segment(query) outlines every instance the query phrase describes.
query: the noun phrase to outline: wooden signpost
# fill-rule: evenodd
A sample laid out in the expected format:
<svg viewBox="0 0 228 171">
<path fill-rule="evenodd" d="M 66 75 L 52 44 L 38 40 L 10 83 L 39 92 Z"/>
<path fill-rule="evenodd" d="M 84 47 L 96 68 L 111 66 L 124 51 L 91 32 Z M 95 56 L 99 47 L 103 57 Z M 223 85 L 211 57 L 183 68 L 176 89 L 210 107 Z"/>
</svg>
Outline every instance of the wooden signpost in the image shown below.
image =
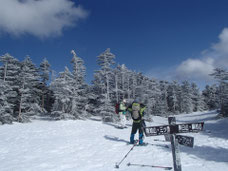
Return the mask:
<svg viewBox="0 0 228 171">
<path fill-rule="evenodd" d="M 185 146 L 193 148 L 194 144 L 194 138 L 192 137 L 180 135 L 176 135 L 175 138 L 176 140 L 177 138 L 178 143 Z"/>
<path fill-rule="evenodd" d="M 157 126 L 148 127 L 144 127 L 144 132 L 146 136 L 152 136 L 165 135 L 171 141 L 172 153 L 173 159 L 174 171 L 181 171 L 181 164 L 179 150 L 178 144 L 180 144 L 189 147 L 193 147 L 194 145 L 194 138 L 192 137 L 180 135 L 176 135 L 176 134 L 183 133 L 188 133 L 193 132 L 191 133 L 196 133 L 203 130 L 204 122 L 192 123 L 180 124 L 176 124 L 176 118 L 174 117 L 169 117 L 168 119 L 169 125 Z"/>
</svg>

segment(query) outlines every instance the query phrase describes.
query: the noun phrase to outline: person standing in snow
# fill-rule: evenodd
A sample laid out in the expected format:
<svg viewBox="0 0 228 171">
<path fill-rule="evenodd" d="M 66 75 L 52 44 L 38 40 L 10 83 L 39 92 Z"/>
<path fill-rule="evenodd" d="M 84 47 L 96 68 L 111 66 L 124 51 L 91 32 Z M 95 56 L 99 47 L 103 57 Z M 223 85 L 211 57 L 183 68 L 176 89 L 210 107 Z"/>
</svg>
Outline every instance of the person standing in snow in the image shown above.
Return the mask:
<svg viewBox="0 0 228 171">
<path fill-rule="evenodd" d="M 122 99 L 124 100 L 119 104 L 119 110 L 120 124 L 121 129 L 122 128 L 126 128 L 126 108 L 127 110 L 126 103 L 126 99 Z"/>
<path fill-rule="evenodd" d="M 131 116 L 133 120 L 132 128 L 130 138 L 130 144 L 134 144 L 135 143 L 134 139 L 135 135 L 137 132 L 138 130 L 139 134 L 139 145 L 143 145 L 144 144 L 143 141 L 143 126 L 145 126 L 145 123 L 143 119 L 144 113 L 144 111 L 146 107 L 145 105 L 139 102 L 139 99 L 134 100 L 133 102 L 127 109 L 131 114 Z"/>
</svg>

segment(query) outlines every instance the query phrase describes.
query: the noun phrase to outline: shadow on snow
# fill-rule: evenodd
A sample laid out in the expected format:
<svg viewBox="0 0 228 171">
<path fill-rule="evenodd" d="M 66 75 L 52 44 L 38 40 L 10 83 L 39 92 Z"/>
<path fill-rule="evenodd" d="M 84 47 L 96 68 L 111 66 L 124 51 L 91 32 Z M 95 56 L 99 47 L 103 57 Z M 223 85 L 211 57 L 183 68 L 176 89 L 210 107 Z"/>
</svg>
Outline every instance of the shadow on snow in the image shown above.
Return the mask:
<svg viewBox="0 0 228 171">
<path fill-rule="evenodd" d="M 118 137 L 105 135 L 104 138 L 108 140 L 119 142 L 122 142 L 129 143 L 129 141 L 122 139 L 121 139 Z"/>
<path fill-rule="evenodd" d="M 104 138 L 111 141 L 119 142 L 123 142 L 127 144 L 129 144 L 129 141 L 127 141 L 123 139 L 121 139 L 118 137 L 106 135 L 105 134 Z M 148 143 L 148 145 L 153 146 L 164 148 L 168 149 L 171 148 L 167 145 L 163 144 L 152 143 Z"/>
<path fill-rule="evenodd" d="M 227 135 L 228 125 L 228 118 L 224 118 L 222 119 L 221 119 L 215 123 L 205 123 L 205 128 L 204 128 L 205 130 L 210 132 L 211 133 L 203 132 L 203 134 L 207 134 L 205 135 L 212 137 L 216 138 L 215 137 L 219 138 L 228 139 L 228 133 Z"/>
<path fill-rule="evenodd" d="M 208 146 L 194 146 L 194 150 L 183 147 L 180 148 L 180 152 L 184 152 L 188 154 L 194 155 L 199 158 L 204 159 L 208 161 L 223 162 L 228 162 L 228 157 L 227 159 L 228 153 L 228 149 L 222 148 L 221 147 L 217 148 Z"/>
</svg>

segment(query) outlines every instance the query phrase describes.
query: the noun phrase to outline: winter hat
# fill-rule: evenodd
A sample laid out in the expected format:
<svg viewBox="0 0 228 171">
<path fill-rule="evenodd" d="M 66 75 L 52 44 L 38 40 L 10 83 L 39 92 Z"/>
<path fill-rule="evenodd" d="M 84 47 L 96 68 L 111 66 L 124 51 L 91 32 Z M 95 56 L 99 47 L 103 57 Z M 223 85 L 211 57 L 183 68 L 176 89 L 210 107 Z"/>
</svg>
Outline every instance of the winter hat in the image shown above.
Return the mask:
<svg viewBox="0 0 228 171">
<path fill-rule="evenodd" d="M 140 103 L 140 98 L 138 97 L 136 97 L 134 101 L 136 103 Z"/>
</svg>

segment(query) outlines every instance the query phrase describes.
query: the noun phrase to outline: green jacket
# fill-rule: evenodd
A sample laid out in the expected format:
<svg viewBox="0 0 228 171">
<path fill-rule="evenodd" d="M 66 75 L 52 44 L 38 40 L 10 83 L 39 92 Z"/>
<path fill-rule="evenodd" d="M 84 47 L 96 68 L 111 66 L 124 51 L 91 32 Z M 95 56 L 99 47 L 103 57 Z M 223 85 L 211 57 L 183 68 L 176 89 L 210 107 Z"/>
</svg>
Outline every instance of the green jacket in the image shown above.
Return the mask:
<svg viewBox="0 0 228 171">
<path fill-rule="evenodd" d="M 119 114 L 125 114 L 126 112 L 127 107 L 126 106 L 122 101 L 119 106 Z"/>
<path fill-rule="evenodd" d="M 134 122 L 138 123 L 141 122 L 142 119 L 144 115 L 144 112 L 146 108 L 146 106 L 142 104 L 133 102 L 127 109 L 131 114 L 133 121 Z M 131 108 L 135 108 L 132 106 L 138 106 L 139 108 L 139 112 L 138 110 L 139 114 L 138 118 L 133 118 L 133 109 Z"/>
</svg>

